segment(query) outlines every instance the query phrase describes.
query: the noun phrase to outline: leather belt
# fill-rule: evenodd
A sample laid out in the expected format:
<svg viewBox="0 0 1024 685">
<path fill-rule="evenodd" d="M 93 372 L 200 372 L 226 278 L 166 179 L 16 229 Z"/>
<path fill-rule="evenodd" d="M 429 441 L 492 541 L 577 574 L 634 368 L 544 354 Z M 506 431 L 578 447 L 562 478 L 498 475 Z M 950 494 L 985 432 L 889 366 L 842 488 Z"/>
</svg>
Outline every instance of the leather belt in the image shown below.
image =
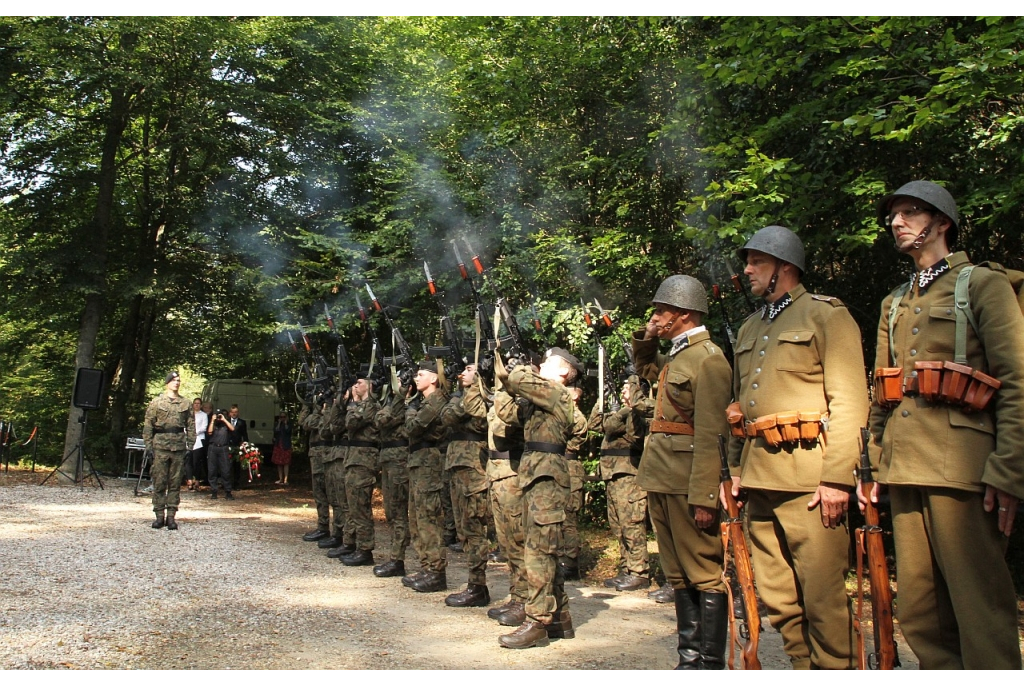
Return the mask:
<svg viewBox="0 0 1024 685">
<path fill-rule="evenodd" d="M 524 450 L 548 453 L 564 456 L 566 446 L 563 444 L 559 444 L 543 442 L 535 442 L 527 441 L 524 445 Z"/>
<path fill-rule="evenodd" d="M 379 448 L 377 441 L 369 441 L 351 440 L 347 443 L 349 447 L 366 448 Z"/>
<path fill-rule="evenodd" d="M 490 460 L 500 460 L 521 459 L 522 455 L 522 450 L 496 451 L 491 450 L 487 453 Z"/>
<path fill-rule="evenodd" d="M 316 442 L 311 442 L 309 445 L 310 448 L 317 447 L 322 447 L 333 446 L 333 443 L 330 441 L 318 441 Z"/>
<path fill-rule="evenodd" d="M 642 456 L 642 451 L 637 451 L 629 449 L 601 449 L 601 456 L 619 456 L 638 457 Z"/>
<path fill-rule="evenodd" d="M 184 427 L 179 427 L 175 428 L 155 428 L 154 433 L 158 434 L 162 434 L 179 433 L 184 431 Z"/>
<path fill-rule="evenodd" d="M 694 429 L 692 425 L 680 422 L 673 422 L 665 420 L 652 420 L 650 427 L 650 432 L 655 433 L 663 433 L 679 435 L 694 435 Z"/>
<path fill-rule="evenodd" d="M 579 460 L 578 451 L 569 451 L 567 450 L 564 455 L 567 460 Z"/>
<path fill-rule="evenodd" d="M 421 441 L 413 444 L 409 444 L 408 451 L 411 453 L 424 449 L 433 448 L 437 446 L 437 442 L 429 441 Z"/>
<path fill-rule="evenodd" d="M 473 442 L 486 441 L 487 437 L 486 434 L 471 432 L 452 433 L 449 438 L 449 442 L 455 442 L 462 441 Z"/>
<path fill-rule="evenodd" d="M 402 447 L 404 448 L 409 447 L 407 441 L 388 441 L 380 444 L 381 449 L 393 448 Z"/>
</svg>

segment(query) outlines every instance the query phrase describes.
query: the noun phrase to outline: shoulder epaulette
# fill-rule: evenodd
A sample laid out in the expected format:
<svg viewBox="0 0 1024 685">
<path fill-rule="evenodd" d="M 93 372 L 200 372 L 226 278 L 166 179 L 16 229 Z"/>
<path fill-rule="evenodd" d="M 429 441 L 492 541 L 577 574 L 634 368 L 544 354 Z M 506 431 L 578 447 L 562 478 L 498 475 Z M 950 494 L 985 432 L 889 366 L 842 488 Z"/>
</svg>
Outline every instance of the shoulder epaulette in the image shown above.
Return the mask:
<svg viewBox="0 0 1024 685">
<path fill-rule="evenodd" d="M 818 301 L 826 302 L 830 304 L 834 307 L 845 307 L 845 304 L 838 298 L 831 296 L 822 295 L 818 294 L 810 294 L 811 298 Z"/>
<path fill-rule="evenodd" d="M 711 341 L 705 341 L 704 346 L 709 355 L 714 355 L 718 353 L 718 349 L 716 345 Z"/>
</svg>

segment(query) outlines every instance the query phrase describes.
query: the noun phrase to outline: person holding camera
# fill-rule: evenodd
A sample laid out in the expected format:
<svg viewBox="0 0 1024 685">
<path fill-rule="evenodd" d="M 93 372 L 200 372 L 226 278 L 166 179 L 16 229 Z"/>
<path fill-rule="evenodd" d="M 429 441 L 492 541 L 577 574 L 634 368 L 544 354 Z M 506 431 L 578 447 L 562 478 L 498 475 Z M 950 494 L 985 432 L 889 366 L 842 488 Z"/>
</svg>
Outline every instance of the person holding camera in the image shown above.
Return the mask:
<svg viewBox="0 0 1024 685">
<path fill-rule="evenodd" d="M 232 480 L 231 459 L 233 448 L 237 448 L 241 443 L 248 440 L 245 422 L 239 418 L 238 404 L 233 404 L 228 412 L 218 409 L 211 420 L 206 432 L 210 435 L 208 450 L 208 478 L 211 488 L 211 499 L 218 499 L 218 481 L 223 485 L 226 499 L 234 499 L 232 492 Z"/>
</svg>

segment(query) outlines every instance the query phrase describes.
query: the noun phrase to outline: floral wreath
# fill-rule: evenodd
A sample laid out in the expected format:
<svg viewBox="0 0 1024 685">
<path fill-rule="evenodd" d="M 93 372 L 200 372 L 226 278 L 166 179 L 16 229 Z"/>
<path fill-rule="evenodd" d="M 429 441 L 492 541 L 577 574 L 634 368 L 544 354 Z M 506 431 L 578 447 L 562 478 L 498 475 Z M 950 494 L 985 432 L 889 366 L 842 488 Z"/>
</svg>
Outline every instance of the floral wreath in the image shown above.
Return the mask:
<svg viewBox="0 0 1024 685">
<path fill-rule="evenodd" d="M 246 466 L 258 470 L 259 466 L 262 462 L 263 458 L 258 448 L 255 444 L 248 442 L 243 442 L 239 445 L 236 458 L 242 467 Z"/>
</svg>

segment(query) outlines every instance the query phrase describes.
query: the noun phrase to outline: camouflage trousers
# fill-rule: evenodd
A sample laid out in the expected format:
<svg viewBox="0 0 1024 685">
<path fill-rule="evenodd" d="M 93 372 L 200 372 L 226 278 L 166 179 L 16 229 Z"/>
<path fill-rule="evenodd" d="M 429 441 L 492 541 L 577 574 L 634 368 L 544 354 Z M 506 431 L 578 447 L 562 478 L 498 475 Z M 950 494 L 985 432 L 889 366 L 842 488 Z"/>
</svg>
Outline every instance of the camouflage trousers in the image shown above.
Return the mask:
<svg viewBox="0 0 1024 685">
<path fill-rule="evenodd" d="M 410 538 L 409 527 L 409 474 L 407 465 L 402 462 L 386 462 L 381 464 L 382 470 L 382 491 L 385 515 L 392 528 L 391 560 L 404 560 Z"/>
<path fill-rule="evenodd" d="M 451 470 L 452 498 L 458 534 L 463 543 L 463 548 L 467 558 L 468 572 L 468 584 L 486 585 L 486 569 L 489 546 L 487 537 L 488 501 L 488 479 L 483 470 L 466 467 L 456 467 Z"/>
<path fill-rule="evenodd" d="M 443 512 L 441 500 L 441 494 L 444 484 L 441 467 L 437 459 L 437 464 L 409 467 L 409 510 L 410 534 L 423 570 L 440 573 L 446 570 L 446 556 L 443 541 Z"/>
<path fill-rule="evenodd" d="M 449 470 L 445 469 L 442 473 L 443 485 L 441 492 L 441 503 L 443 514 L 443 538 L 454 540 L 457 536 L 457 531 L 456 516 L 454 508 L 451 474 Z"/>
<path fill-rule="evenodd" d="M 351 526 L 357 549 L 362 550 L 374 550 L 374 529 L 372 509 L 372 497 L 376 479 L 375 472 L 366 466 L 356 465 L 345 468 L 345 485 L 347 502 L 348 522 Z"/>
<path fill-rule="evenodd" d="M 577 565 L 580 548 L 580 540 L 578 528 L 578 513 L 582 509 L 583 499 L 583 485 L 584 467 L 581 461 L 567 459 L 567 465 L 570 477 L 570 493 L 568 502 L 565 509 L 566 516 L 562 526 L 563 549 L 559 551 L 559 556 L 567 558 L 573 566 Z"/>
<path fill-rule="evenodd" d="M 508 559 L 510 578 L 510 591 L 511 599 L 525 604 L 527 597 L 527 585 L 524 570 L 523 493 L 519 486 L 517 475 L 490 482 L 490 499 L 498 545 Z"/>
<path fill-rule="evenodd" d="M 330 513 L 326 489 L 324 471 L 317 473 L 313 473 L 311 477 L 312 481 L 312 493 L 316 505 L 317 515 L 317 529 L 326 532 L 330 532 Z"/>
<path fill-rule="evenodd" d="M 345 471 L 343 459 L 337 459 L 324 464 L 324 475 L 327 500 L 333 511 L 333 528 L 332 533 L 334 537 L 343 539 L 346 544 L 354 544 L 354 535 L 348 515 L 347 497 L 345 487 Z"/>
<path fill-rule="evenodd" d="M 647 527 L 646 523 L 647 505 L 647 493 L 638 486 L 634 475 L 620 474 L 606 482 L 608 520 L 612 535 L 619 541 L 620 557 L 618 566 L 620 571 L 639 576 L 650 576 L 650 568 L 647 544 Z"/>
<path fill-rule="evenodd" d="M 153 487 L 152 503 L 154 512 L 160 514 L 166 510 L 173 513 L 177 511 L 180 501 L 180 487 L 182 480 L 186 451 L 173 451 L 155 450 L 150 473 Z"/>
<path fill-rule="evenodd" d="M 569 604 L 564 592 L 564 581 L 557 562 L 558 553 L 562 546 L 562 526 L 569 497 L 570 488 L 559 485 L 552 477 L 539 477 L 523 490 L 523 524 L 525 548 L 524 568 L 527 581 L 528 593 L 525 609 L 527 616 L 532 620 L 549 626 Z"/>
</svg>

